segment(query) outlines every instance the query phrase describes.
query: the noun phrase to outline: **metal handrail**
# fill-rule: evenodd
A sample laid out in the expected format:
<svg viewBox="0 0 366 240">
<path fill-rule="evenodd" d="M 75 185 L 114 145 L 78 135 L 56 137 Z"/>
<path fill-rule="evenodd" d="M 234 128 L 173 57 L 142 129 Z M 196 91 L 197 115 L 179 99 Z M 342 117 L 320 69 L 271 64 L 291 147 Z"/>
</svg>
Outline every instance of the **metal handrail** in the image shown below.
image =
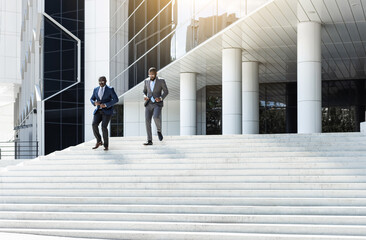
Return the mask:
<svg viewBox="0 0 366 240">
<path fill-rule="evenodd" d="M 67 34 L 77 41 L 78 54 L 77 65 L 78 65 L 77 68 L 78 68 L 77 73 L 77 82 L 76 82 L 65 88 L 46 98 L 42 100 L 44 102 L 53 97 L 61 93 L 78 84 L 81 82 L 81 40 L 72 33 L 62 25 L 49 15 L 47 13 L 43 12 L 43 15 L 54 24 L 62 30 Z"/>
<path fill-rule="evenodd" d="M 26 116 L 26 118 L 25 116 L 21 123 L 14 127 L 14 130 L 18 130 L 16 129 L 23 127 L 21 126 L 26 126 L 23 124 L 34 111 L 35 109 L 36 111 L 36 108 L 32 108 L 32 109 Z"/>
</svg>

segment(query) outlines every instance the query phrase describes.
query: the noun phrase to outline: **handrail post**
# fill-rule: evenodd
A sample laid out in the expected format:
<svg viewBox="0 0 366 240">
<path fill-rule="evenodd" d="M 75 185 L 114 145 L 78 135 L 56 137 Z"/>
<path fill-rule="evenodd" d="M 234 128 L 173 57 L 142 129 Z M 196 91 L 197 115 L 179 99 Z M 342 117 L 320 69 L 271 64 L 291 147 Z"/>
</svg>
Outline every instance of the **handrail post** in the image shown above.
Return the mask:
<svg viewBox="0 0 366 240">
<path fill-rule="evenodd" d="M 38 141 L 36 141 L 36 157 L 38 157 L 38 150 L 39 146 L 38 145 Z"/>
<path fill-rule="evenodd" d="M 15 143 L 14 147 L 15 151 L 14 150 L 15 154 L 15 159 L 17 159 L 18 155 L 18 154 L 17 150 L 18 151 L 17 147 L 18 149 L 17 145 L 17 141 L 13 142 Z"/>
</svg>

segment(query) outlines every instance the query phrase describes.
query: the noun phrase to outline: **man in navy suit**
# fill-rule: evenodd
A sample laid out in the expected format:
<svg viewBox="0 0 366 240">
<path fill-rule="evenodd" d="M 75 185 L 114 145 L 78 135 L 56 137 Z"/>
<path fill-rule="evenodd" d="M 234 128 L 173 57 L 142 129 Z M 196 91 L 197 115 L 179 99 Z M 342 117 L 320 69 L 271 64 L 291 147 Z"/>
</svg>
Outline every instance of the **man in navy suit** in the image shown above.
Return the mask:
<svg viewBox="0 0 366 240">
<path fill-rule="evenodd" d="M 96 107 L 93 114 L 94 116 L 92 125 L 93 129 L 94 136 L 96 137 L 97 142 L 94 148 L 92 149 L 96 149 L 103 144 L 99 130 L 99 125 L 102 121 L 102 129 L 104 144 L 104 150 L 107 151 L 109 146 L 108 133 L 108 125 L 111 119 L 113 112 L 113 107 L 118 101 L 118 97 L 113 88 L 106 85 L 106 77 L 103 76 L 99 78 L 99 87 L 96 87 L 93 91 L 93 93 L 90 99 L 91 103 Z"/>
</svg>

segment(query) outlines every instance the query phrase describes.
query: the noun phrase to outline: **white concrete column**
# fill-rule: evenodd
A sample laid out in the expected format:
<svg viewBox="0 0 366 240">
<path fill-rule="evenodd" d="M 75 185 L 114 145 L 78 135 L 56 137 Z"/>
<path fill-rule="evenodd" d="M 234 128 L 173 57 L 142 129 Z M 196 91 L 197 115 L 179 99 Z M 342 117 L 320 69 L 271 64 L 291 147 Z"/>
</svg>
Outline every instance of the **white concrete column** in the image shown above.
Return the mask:
<svg viewBox="0 0 366 240">
<path fill-rule="evenodd" d="M 237 134 L 242 134 L 242 99 L 241 88 L 242 82 L 241 78 L 242 68 L 242 50 L 239 48 L 230 48 L 226 49 L 223 49 L 222 56 L 222 122 L 222 135 Z"/>
<path fill-rule="evenodd" d="M 37 124 L 36 122 L 37 128 L 36 126 L 37 134 L 37 139 L 39 146 L 39 155 L 41 156 L 45 155 L 45 111 L 44 102 L 42 102 L 42 96 L 41 91 L 39 85 L 35 85 L 36 102 L 37 110 Z"/>
<path fill-rule="evenodd" d="M 320 133 L 322 130 L 322 125 L 321 118 L 322 120 L 321 95 L 321 24 L 316 22 L 302 22 L 298 24 L 297 51 L 298 64 L 297 69 L 297 74 L 298 82 L 297 86 L 298 96 L 298 133 Z"/>
<path fill-rule="evenodd" d="M 85 142 L 94 139 L 92 128 L 93 112 L 95 108 L 90 102 L 90 98 L 93 92 L 93 89 L 98 86 L 98 80 L 100 76 L 105 76 L 107 79 L 107 85 L 111 85 L 111 80 L 109 75 L 110 69 L 110 1 L 90 0 L 85 0 L 85 71 L 84 84 L 85 98 L 85 105 L 84 109 L 85 115 L 85 125 L 84 138 Z M 115 90 L 118 91 L 118 90 L 115 86 Z"/>
<path fill-rule="evenodd" d="M 196 73 L 186 72 L 188 73 L 180 73 L 180 136 L 191 135 L 196 135 L 197 121 L 196 117 L 197 115 L 196 111 L 197 107 L 196 100 L 197 102 L 197 88 Z"/>
<path fill-rule="evenodd" d="M 259 66 L 258 62 L 243 62 L 242 65 L 242 115 L 243 113 L 242 120 L 242 130 L 243 134 L 259 134 Z"/>
<path fill-rule="evenodd" d="M 366 122 L 362 122 L 361 124 L 360 122 L 360 132 L 366 134 Z"/>
</svg>

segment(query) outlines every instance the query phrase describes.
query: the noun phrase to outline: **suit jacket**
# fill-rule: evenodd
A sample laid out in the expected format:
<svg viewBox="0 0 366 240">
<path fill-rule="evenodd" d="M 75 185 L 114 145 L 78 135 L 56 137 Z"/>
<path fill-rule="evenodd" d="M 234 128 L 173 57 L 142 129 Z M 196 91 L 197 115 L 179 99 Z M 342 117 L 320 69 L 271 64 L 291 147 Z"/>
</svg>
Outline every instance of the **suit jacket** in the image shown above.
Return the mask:
<svg viewBox="0 0 366 240">
<path fill-rule="evenodd" d="M 144 82 L 144 87 L 143 91 L 144 95 L 151 99 L 151 97 L 158 98 L 162 97 L 162 100 L 164 100 L 169 93 L 165 80 L 161 78 L 156 77 L 155 82 L 154 90 L 152 91 L 151 92 L 150 83 L 150 78 L 145 79 Z M 163 106 L 163 101 L 160 101 L 162 102 L 156 103 L 162 106 Z"/>
<path fill-rule="evenodd" d="M 100 87 L 96 87 L 93 91 L 93 93 L 90 99 L 90 100 L 94 107 L 95 100 L 96 101 L 98 101 L 102 103 L 102 104 L 106 104 L 107 107 L 105 108 L 100 108 L 100 105 L 96 106 L 96 108 L 93 113 L 93 115 L 98 111 L 96 110 L 102 109 L 103 113 L 107 115 L 112 115 L 113 113 L 113 107 L 119 100 L 117 95 L 115 92 L 113 87 L 110 87 L 106 85 L 102 99 L 99 98 L 98 94 Z"/>
</svg>

